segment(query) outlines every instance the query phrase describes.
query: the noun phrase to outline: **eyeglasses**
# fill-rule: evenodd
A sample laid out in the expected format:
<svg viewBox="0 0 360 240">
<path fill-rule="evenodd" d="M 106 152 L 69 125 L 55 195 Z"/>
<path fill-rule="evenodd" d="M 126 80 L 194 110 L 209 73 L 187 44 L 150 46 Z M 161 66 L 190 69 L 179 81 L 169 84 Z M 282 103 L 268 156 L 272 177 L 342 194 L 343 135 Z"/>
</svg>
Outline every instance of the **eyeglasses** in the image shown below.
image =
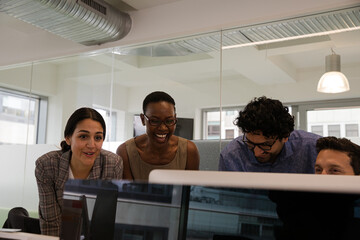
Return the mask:
<svg viewBox="0 0 360 240">
<path fill-rule="evenodd" d="M 269 144 L 263 143 L 257 144 L 252 142 L 248 140 L 247 139 L 245 134 L 244 133 L 242 141 L 247 145 L 250 150 L 253 150 L 256 146 L 260 148 L 262 150 L 266 152 L 271 150 L 272 147 L 276 142 L 278 138 L 277 136 L 272 144 Z"/>
<path fill-rule="evenodd" d="M 177 123 L 177 119 L 173 118 L 170 118 L 163 121 L 158 119 L 151 119 L 144 114 L 143 114 L 144 116 L 151 126 L 159 126 L 163 123 L 167 126 L 169 127 L 175 125 Z"/>
</svg>

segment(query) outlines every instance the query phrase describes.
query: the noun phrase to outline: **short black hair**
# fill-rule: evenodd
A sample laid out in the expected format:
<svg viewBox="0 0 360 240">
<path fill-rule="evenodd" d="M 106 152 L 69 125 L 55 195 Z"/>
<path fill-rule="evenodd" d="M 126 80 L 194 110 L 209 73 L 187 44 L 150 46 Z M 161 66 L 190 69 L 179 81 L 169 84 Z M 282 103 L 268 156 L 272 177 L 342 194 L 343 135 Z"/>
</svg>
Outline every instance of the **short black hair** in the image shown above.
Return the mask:
<svg viewBox="0 0 360 240">
<path fill-rule="evenodd" d="M 98 112 L 94 109 L 86 107 L 82 107 L 82 108 L 77 109 L 69 118 L 65 127 L 64 134 L 64 138 L 72 136 L 73 133 L 76 127 L 79 122 L 86 119 L 90 119 L 96 121 L 100 123 L 103 129 L 103 137 L 105 140 L 106 130 L 106 125 L 104 120 L 100 113 Z M 61 142 L 62 153 L 67 151 L 70 150 L 71 147 L 67 144 L 65 140 Z"/>
<path fill-rule="evenodd" d="M 284 106 L 279 100 L 271 99 L 263 96 L 258 98 L 255 98 L 248 103 L 244 109 L 244 110 L 239 112 L 239 116 L 235 119 L 234 124 L 238 126 L 244 133 L 252 133 L 260 130 L 265 137 L 277 137 L 280 139 L 284 138 L 289 137 L 290 133 L 294 130 L 294 117 L 289 113 L 288 108 Z"/>
<path fill-rule="evenodd" d="M 143 112 L 145 115 L 147 106 L 150 103 L 154 103 L 158 102 L 163 101 L 170 103 L 174 105 L 174 111 L 176 111 L 175 104 L 175 102 L 173 98 L 168 94 L 162 91 L 155 91 L 147 95 L 143 101 Z"/>
<path fill-rule="evenodd" d="M 318 153 L 322 150 L 326 150 L 326 149 L 339 151 L 345 153 L 349 156 L 351 162 L 350 163 L 354 171 L 355 175 L 360 175 L 360 146 L 352 142 L 348 139 L 344 138 L 338 138 L 331 136 L 329 137 L 323 137 L 318 139 L 316 144 L 316 148 Z"/>
</svg>

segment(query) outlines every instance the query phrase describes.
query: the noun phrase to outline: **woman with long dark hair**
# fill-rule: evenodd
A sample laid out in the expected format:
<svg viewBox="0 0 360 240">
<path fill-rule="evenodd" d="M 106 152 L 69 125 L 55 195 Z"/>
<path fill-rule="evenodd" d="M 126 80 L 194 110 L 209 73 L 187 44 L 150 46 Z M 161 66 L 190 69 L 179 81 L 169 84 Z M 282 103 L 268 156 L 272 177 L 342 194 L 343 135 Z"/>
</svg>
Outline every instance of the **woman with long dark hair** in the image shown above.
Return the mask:
<svg viewBox="0 0 360 240">
<path fill-rule="evenodd" d="M 120 156 L 108 151 L 102 149 L 102 145 L 105 138 L 106 128 L 104 120 L 100 114 L 94 109 L 85 107 L 76 110 L 69 118 L 64 131 L 64 139 L 61 143 L 61 150 L 49 152 L 37 159 L 35 173 L 39 194 L 39 214 L 41 233 L 47 235 L 60 236 L 62 204 L 62 200 L 65 182 L 69 179 L 101 179 L 106 180 L 117 179 L 121 179 L 123 174 L 123 162 Z"/>
</svg>

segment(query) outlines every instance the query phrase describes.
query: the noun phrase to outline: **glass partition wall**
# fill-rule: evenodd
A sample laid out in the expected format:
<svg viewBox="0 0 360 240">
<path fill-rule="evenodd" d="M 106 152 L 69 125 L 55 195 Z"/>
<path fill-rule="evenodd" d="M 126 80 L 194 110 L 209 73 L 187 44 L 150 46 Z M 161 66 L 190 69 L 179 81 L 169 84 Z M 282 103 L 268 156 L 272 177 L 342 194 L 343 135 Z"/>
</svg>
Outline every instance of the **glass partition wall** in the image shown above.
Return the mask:
<svg viewBox="0 0 360 240">
<path fill-rule="evenodd" d="M 160 90 L 168 93 L 176 100 L 176 110 L 179 121 L 177 128 L 177 134 L 193 140 L 198 146 L 201 158 L 201 170 L 216 170 L 218 157 L 221 149 L 227 142 L 242 134 L 233 123 L 239 110 L 255 97 L 265 96 L 281 100 L 284 104 L 288 105 L 295 116 L 297 128 L 320 133 L 318 124 L 327 124 L 323 116 L 321 120 L 312 113 L 326 102 L 326 109 L 333 109 L 349 107 L 356 109 L 351 115 L 351 121 L 336 120 L 351 136 L 353 140 L 358 142 L 360 118 L 359 113 L 360 101 L 359 97 L 360 89 L 360 32 L 359 28 L 352 28 L 345 31 L 331 31 L 318 29 L 319 34 L 304 33 L 296 37 L 285 37 L 263 31 L 271 25 L 233 29 L 137 46 L 106 49 L 96 52 L 0 68 L 0 95 L 1 103 L 0 122 L 3 135 L 0 139 L 0 147 L 3 158 L 0 163 L 1 189 L 7 196 L 0 199 L 0 226 L 5 219 L 8 209 L 18 206 L 23 206 L 36 215 L 38 198 L 34 170 L 36 158 L 49 151 L 58 149 L 63 136 L 63 132 L 67 119 L 75 109 L 85 106 L 96 108 L 104 117 L 107 125 L 107 137 L 103 147 L 114 152 L 119 144 L 134 136 L 138 117 L 142 110 L 142 101 L 149 92 Z M 317 83 L 325 69 L 325 57 L 331 54 L 332 50 L 341 56 L 341 70 L 349 78 L 350 91 L 337 94 L 325 94 L 316 92 Z M 243 43 L 256 35 L 265 36 L 269 35 L 267 40 L 256 39 L 251 43 Z M 360 25 L 360 18 L 357 14 L 353 21 Z M 333 118 L 326 121 L 333 124 Z M 332 128 L 328 123 L 326 129 Z"/>
</svg>

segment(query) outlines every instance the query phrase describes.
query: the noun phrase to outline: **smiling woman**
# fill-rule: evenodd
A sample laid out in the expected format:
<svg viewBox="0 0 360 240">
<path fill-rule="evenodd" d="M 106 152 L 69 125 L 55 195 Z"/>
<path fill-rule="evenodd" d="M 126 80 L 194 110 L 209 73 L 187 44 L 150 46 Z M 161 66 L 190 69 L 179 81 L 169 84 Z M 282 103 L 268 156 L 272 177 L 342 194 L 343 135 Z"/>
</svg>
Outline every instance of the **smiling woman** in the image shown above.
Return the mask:
<svg viewBox="0 0 360 240">
<path fill-rule="evenodd" d="M 143 113 L 140 115 L 142 123 L 146 128 L 146 134 L 133 138 L 120 145 L 116 152 L 124 159 L 124 178 L 134 180 L 147 180 L 152 169 L 160 169 L 199 170 L 199 154 L 196 145 L 192 142 L 186 139 L 173 135 L 175 130 L 177 121 L 176 116 L 175 100 L 165 92 L 157 91 L 149 94 L 143 101 Z"/>
<path fill-rule="evenodd" d="M 69 179 L 101 179 L 105 180 L 118 179 L 122 179 L 123 167 L 123 163 L 121 158 L 115 154 L 102 149 L 102 145 L 105 137 L 106 129 L 104 120 L 100 114 L 95 110 L 90 108 L 80 108 L 71 115 L 66 125 L 64 133 L 65 140 L 61 142 L 62 150 L 50 152 L 40 157 L 36 162 L 35 174 L 39 192 L 39 213 L 41 234 L 59 236 L 60 230 L 62 206 L 63 194 L 65 182 Z"/>
</svg>

